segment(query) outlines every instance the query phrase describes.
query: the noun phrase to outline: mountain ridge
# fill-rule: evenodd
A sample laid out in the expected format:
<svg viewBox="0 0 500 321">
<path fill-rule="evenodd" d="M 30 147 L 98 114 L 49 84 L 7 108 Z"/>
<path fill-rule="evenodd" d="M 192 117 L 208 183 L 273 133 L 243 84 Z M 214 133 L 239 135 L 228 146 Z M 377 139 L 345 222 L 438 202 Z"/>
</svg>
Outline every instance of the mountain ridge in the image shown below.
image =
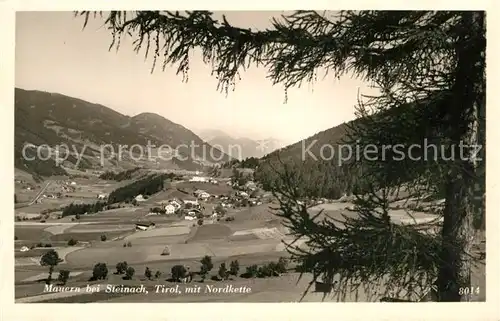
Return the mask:
<svg viewBox="0 0 500 321">
<path fill-rule="evenodd" d="M 27 90 L 15 87 L 15 167 L 43 176 L 58 175 L 65 173 L 64 167 L 72 165 L 56 166 L 54 159 L 27 161 L 22 151 L 30 157 L 34 156 L 35 150 L 24 147 L 28 143 L 37 146 L 46 145 L 50 148 L 64 144 L 83 150 L 79 165 L 88 168 L 98 168 L 96 158 L 100 147 L 102 155 L 102 145 L 108 145 L 113 147 L 128 146 L 168 145 L 172 151 L 171 161 L 163 164 L 190 170 L 194 168 L 198 169 L 208 164 L 231 160 L 229 156 L 214 148 L 187 128 L 171 121 L 160 115 L 148 112 L 143 113 L 133 116 L 126 116 L 106 106 L 58 93 L 53 93 L 37 90 Z M 68 161 L 75 166 L 75 155 L 68 157 Z M 200 146 L 191 150 L 182 147 L 192 145 Z M 210 147 L 209 155 L 200 149 Z M 125 163 L 134 161 L 126 160 L 121 160 L 125 166 L 131 165 Z M 181 155 L 185 157 L 185 161 L 179 161 Z M 114 166 L 121 166 L 115 162 Z"/>
<path fill-rule="evenodd" d="M 242 159 L 253 157 L 260 158 L 270 153 L 283 146 L 283 142 L 277 139 L 270 137 L 266 139 L 253 139 L 246 137 L 236 137 L 218 129 L 206 129 L 204 130 L 198 131 L 198 134 L 206 141 L 214 146 L 219 147 L 226 153 L 235 158 Z"/>
</svg>

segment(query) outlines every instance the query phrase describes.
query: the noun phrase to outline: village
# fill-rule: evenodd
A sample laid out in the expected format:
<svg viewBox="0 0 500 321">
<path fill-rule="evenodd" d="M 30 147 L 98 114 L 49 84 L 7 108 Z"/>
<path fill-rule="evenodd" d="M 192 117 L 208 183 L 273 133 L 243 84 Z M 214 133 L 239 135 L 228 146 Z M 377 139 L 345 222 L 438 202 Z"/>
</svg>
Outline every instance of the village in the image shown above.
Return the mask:
<svg viewBox="0 0 500 321">
<path fill-rule="evenodd" d="M 195 172 L 190 175 L 178 175 L 175 180 L 165 180 L 165 187 L 150 195 L 136 194 L 131 201 L 123 201 L 108 205 L 109 197 L 117 190 L 130 186 L 152 173 L 142 169 L 138 175 L 129 180 L 118 182 L 100 179 L 101 172 L 71 177 L 59 177 L 39 183 L 23 177 L 16 178 L 15 242 L 16 252 L 16 288 L 26 289 L 15 292 L 22 296 L 40 294 L 42 290 L 39 281 L 46 278 L 45 268 L 40 264 L 41 256 L 51 250 L 57 251 L 62 260 L 56 268 L 70 271 L 69 283 L 82 281 L 96 263 L 103 261 L 112 267 L 120 261 L 151 266 L 186 260 L 191 261 L 193 257 L 201 257 L 205 254 L 215 253 L 222 257 L 234 255 L 259 255 L 262 246 L 269 249 L 269 245 L 260 245 L 262 236 L 249 239 L 253 227 L 264 225 L 273 218 L 266 205 L 273 200 L 271 194 L 263 191 L 251 180 L 241 187 L 232 183 L 230 177 L 222 178 L 207 177 Z M 274 235 L 273 248 L 279 244 L 284 233 L 277 233 L 279 240 Z M 97 211 L 86 204 L 108 204 Z M 79 210 L 79 206 L 86 207 L 72 216 L 68 208 Z M 221 247 L 221 241 L 228 241 L 235 247 Z M 240 243 L 242 230 L 248 230 Z M 246 247 L 250 251 L 242 251 L 241 246 Z M 141 255 L 136 255 L 135 249 L 140 250 Z M 274 222 L 274 226 L 280 226 L 279 222 Z M 94 250 L 103 254 L 95 255 Z M 252 224 L 246 224 L 247 218 Z M 228 227 L 232 222 L 234 227 Z M 271 253 L 277 252 L 272 248 Z"/>
<path fill-rule="evenodd" d="M 275 211 L 279 204 L 275 197 L 251 179 L 251 173 L 244 179 L 235 179 L 230 175 L 215 177 L 198 172 L 186 173 L 161 173 L 142 168 L 128 171 L 134 173 L 130 178 L 118 181 L 109 179 L 121 174 L 88 173 L 66 178 L 59 177 L 39 183 L 16 178 L 15 262 L 16 270 L 16 301 L 21 302 L 73 302 L 110 300 L 109 294 L 105 297 L 76 292 L 68 298 L 69 293 L 44 293 L 44 285 L 48 276 L 44 256 L 51 251 L 57 252 L 58 260 L 53 267 L 59 283 L 74 287 L 84 286 L 90 282 L 95 285 L 104 282 L 136 286 L 150 282 L 168 287 L 178 268 L 183 276 L 177 279 L 181 284 L 205 282 L 226 282 L 226 277 L 220 278 L 217 269 L 238 269 L 242 274 L 233 271 L 230 282 L 235 286 L 247 286 L 250 278 L 253 286 L 251 295 L 263 294 L 275 287 L 281 289 L 288 283 L 283 299 L 296 300 L 303 294 L 293 285 L 299 274 L 290 260 L 285 244 L 293 242 L 299 246 L 306 246 L 306 239 L 296 240 Z M 338 219 L 353 215 L 353 196 L 345 195 L 336 200 L 321 198 L 295 202 L 299 206 L 306 205 L 314 214 L 332 215 Z M 148 295 L 147 302 L 159 301 L 190 302 L 190 297 L 152 297 Z M 130 294 L 111 299 L 116 301 L 139 302 L 147 300 Z M 316 283 L 318 291 L 308 294 L 307 300 L 318 301 L 324 285 Z M 426 221 L 434 219 L 430 213 L 414 212 L 415 220 Z M 403 222 L 407 212 L 396 208 L 390 216 Z M 103 279 L 92 280 L 99 271 L 106 271 Z M 365 300 L 371 300 L 365 292 Z M 67 276 L 59 281 L 60 275 Z M 112 273 L 115 266 L 118 272 Z M 282 264 L 288 260 L 287 267 Z M 443 205 L 438 202 L 433 206 Z"/>
<path fill-rule="evenodd" d="M 105 266 L 111 270 L 115 265 L 124 264 L 134 268 L 136 276 L 126 282 L 140 282 L 142 271 L 156 269 L 155 276 L 170 275 L 171 268 L 180 264 L 188 271 L 200 271 L 200 259 L 208 257 L 216 264 L 227 264 L 237 262 L 241 270 L 260 271 L 257 265 L 262 264 L 261 268 L 288 256 L 284 242 L 292 242 L 294 238 L 273 211 L 278 204 L 277 199 L 251 179 L 251 172 L 245 180 L 234 179 L 229 175 L 214 177 L 199 172 L 183 173 L 160 173 L 145 169 L 136 169 L 130 179 L 119 181 L 101 179 L 103 173 L 90 172 L 71 177 L 59 177 L 39 183 L 20 178 L 16 180 L 15 240 L 16 254 L 16 298 L 21 302 L 33 300 L 37 302 L 49 300 L 43 292 L 43 283 L 47 276 L 47 267 L 41 263 L 43 255 L 52 250 L 57 251 L 60 261 L 55 266 L 55 273 L 69 273 L 65 284 L 73 286 L 82 285 L 90 279 L 98 266 Z M 342 200 L 317 199 L 309 202 L 307 206 L 339 212 L 353 206 L 345 196 Z M 107 280 L 114 280 L 115 274 L 108 273 Z M 289 295 L 300 295 L 292 287 Z M 201 282 L 194 279 L 190 273 L 189 282 Z M 299 240 L 297 244 L 304 244 L 305 240 Z M 246 284 L 243 278 L 240 282 L 242 286 Z M 297 205 L 304 203 L 298 200 Z"/>
</svg>

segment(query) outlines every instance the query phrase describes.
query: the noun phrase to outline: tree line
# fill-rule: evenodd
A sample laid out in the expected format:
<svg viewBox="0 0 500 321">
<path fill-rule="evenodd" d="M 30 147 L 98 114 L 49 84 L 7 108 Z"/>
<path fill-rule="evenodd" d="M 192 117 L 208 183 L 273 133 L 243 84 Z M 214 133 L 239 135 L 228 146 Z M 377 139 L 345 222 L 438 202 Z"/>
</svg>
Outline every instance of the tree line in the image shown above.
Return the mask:
<svg viewBox="0 0 500 321">
<path fill-rule="evenodd" d="M 144 196 L 152 195 L 164 189 L 164 182 L 167 177 L 171 177 L 171 175 L 165 174 L 160 175 L 152 175 L 119 188 L 110 193 L 107 201 L 100 201 L 90 204 L 75 204 L 73 203 L 63 208 L 62 217 L 73 215 L 79 215 L 96 213 L 107 209 L 112 204 L 123 202 L 134 202 L 136 196 L 140 194 Z"/>
<path fill-rule="evenodd" d="M 240 275 L 241 277 L 248 278 L 263 278 L 277 276 L 288 271 L 288 267 L 289 261 L 281 256 L 278 261 L 265 264 L 259 266 L 254 264 L 246 268 L 246 272 Z M 201 266 L 199 272 L 193 272 L 187 267 L 183 265 L 174 265 L 171 269 L 171 282 L 180 282 L 186 278 L 188 282 L 192 281 L 193 275 L 197 274 L 201 277 L 200 281 L 204 282 L 214 267 L 211 256 L 205 256 L 200 260 Z M 63 261 L 60 257 L 57 251 L 52 249 L 46 252 L 40 259 L 40 266 L 49 266 L 49 272 L 45 283 L 50 284 L 52 280 L 52 275 L 55 267 Z M 232 260 L 228 267 L 224 261 L 220 265 L 216 275 L 211 278 L 214 280 L 227 280 L 231 276 L 237 276 L 240 269 L 240 265 L 238 260 Z M 115 275 L 123 275 L 123 280 L 132 280 L 136 270 L 125 261 L 117 262 Z M 105 263 L 98 263 L 93 266 L 92 275 L 89 281 L 104 280 L 107 278 L 109 270 Z M 67 270 L 61 270 L 58 279 L 63 285 L 68 281 L 70 274 Z M 153 273 L 147 266 L 143 275 L 149 280 L 153 279 Z M 163 274 L 159 271 L 155 271 L 154 278 L 158 279 Z"/>
<path fill-rule="evenodd" d="M 74 204 L 74 203 L 67 205 L 69 206 L 64 207 L 61 215 L 62 217 L 74 215 L 92 214 L 95 213 L 102 211 L 106 209 L 108 204 L 107 202 L 95 202 L 97 203 L 85 204 Z"/>
<path fill-rule="evenodd" d="M 120 182 L 121 181 L 131 179 L 133 174 L 140 170 L 140 167 L 135 167 L 135 168 L 123 171 L 116 173 L 111 171 L 107 171 L 100 175 L 99 178 L 105 180 L 111 180 Z"/>
<path fill-rule="evenodd" d="M 127 201 L 131 202 L 136 196 L 140 194 L 144 196 L 152 195 L 164 189 L 164 182 L 166 178 L 165 174 L 156 176 L 152 175 L 119 188 L 115 190 L 109 195 L 108 200 L 108 204 L 110 204 Z"/>
</svg>

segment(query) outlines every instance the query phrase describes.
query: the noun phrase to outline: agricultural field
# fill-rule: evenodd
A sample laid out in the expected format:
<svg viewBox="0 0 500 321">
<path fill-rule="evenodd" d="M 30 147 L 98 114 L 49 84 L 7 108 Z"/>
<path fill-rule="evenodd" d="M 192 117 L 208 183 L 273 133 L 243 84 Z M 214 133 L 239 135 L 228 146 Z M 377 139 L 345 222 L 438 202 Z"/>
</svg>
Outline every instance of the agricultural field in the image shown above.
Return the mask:
<svg viewBox="0 0 500 321">
<path fill-rule="evenodd" d="M 167 280 L 172 267 L 179 264 L 190 267 L 194 272 L 200 269 L 200 259 L 205 256 L 211 256 L 214 266 L 210 276 L 216 275 L 220 264 L 238 260 L 241 274 L 250 265 L 261 265 L 276 261 L 281 257 L 288 257 L 283 241 L 290 242 L 294 239 L 289 230 L 283 226 L 283 220 L 275 215 L 276 201 L 249 207 L 228 208 L 225 216 L 234 219 L 216 221 L 205 219 L 202 225 L 184 219 L 182 215 L 150 215 L 150 208 L 164 205 L 171 199 L 192 199 L 194 190 L 202 189 L 213 195 L 234 195 L 233 188 L 224 183 L 214 184 L 182 181 L 169 184 L 163 189 L 135 205 L 122 203 L 118 207 L 80 216 L 57 217 L 57 213 L 43 220 L 31 219 L 15 222 L 15 267 L 16 301 L 21 302 L 198 302 L 234 301 L 257 302 L 296 301 L 300 299 L 310 277 L 306 275 L 297 286 L 298 275 L 292 271 L 281 276 L 268 279 L 247 279 L 237 275 L 226 281 L 214 281 L 209 278 L 203 284 L 196 280 L 189 286 L 222 285 L 245 286 L 252 288 L 251 293 L 230 296 L 221 294 L 189 295 L 169 295 L 154 293 L 147 295 L 133 294 L 79 293 L 44 293 L 44 286 L 48 268 L 40 265 L 40 258 L 51 249 L 57 251 L 61 260 L 55 267 L 53 276 L 56 280 L 60 270 L 71 271 L 66 286 L 84 287 L 88 284 L 121 284 L 130 286 L 143 284 L 151 288 L 156 284 L 176 286 Z M 44 210 L 69 204 L 96 202 L 98 193 L 108 193 L 128 182 L 103 181 L 92 176 L 92 178 L 74 178 L 76 192 L 66 192 L 62 198 L 48 199 L 16 210 L 16 215 L 23 213 L 39 213 Z M 353 204 L 346 202 L 335 202 L 316 206 L 310 209 L 311 213 L 323 212 L 322 216 L 342 219 L 343 215 L 352 216 L 353 212 L 347 211 Z M 93 267 L 98 263 L 105 263 L 108 268 L 108 278 L 103 281 L 89 281 Z M 122 275 L 114 275 L 116 263 L 125 262 L 135 269 L 135 276 L 130 280 L 124 280 Z M 218 203 L 218 199 L 210 199 L 201 203 L 203 215 L 210 214 Z M 143 277 L 146 266 L 154 272 L 159 271 L 163 276 L 152 281 Z M 44 193 L 56 193 L 58 186 L 64 186 L 65 181 L 60 179 L 51 183 Z M 391 215 L 403 223 L 407 222 L 406 213 L 401 210 L 394 210 Z M 304 301 L 320 301 L 323 294 L 311 293 L 305 296 Z M 135 228 L 138 223 L 154 223 L 154 227 L 144 230 Z M 416 220 L 425 220 L 433 217 L 425 213 L 415 213 Z M 295 244 L 303 246 L 306 240 L 300 240 Z M 167 247 L 168 255 L 162 254 Z M 26 246 L 29 251 L 20 251 Z"/>
<path fill-rule="evenodd" d="M 76 221 L 74 217 L 48 217 L 42 221 L 34 219 L 15 222 L 16 248 L 16 288 L 20 288 L 18 297 L 26 297 L 40 294 L 47 269 L 39 264 L 41 256 L 52 249 L 57 251 L 61 259 L 54 272 L 55 277 L 60 269 L 72 271 L 67 286 L 87 281 L 95 263 L 105 263 L 112 270 L 117 262 L 126 261 L 137 269 L 138 273 L 147 266 L 167 273 L 172 265 L 186 263 L 196 267 L 201 257 L 206 255 L 211 256 L 215 262 L 237 258 L 252 257 L 251 264 L 278 258 L 285 252 L 275 250 L 281 241 L 282 234 L 274 232 L 267 222 L 272 214 L 259 212 L 267 212 L 267 207 L 260 207 L 247 213 L 245 209 L 230 209 L 227 215 L 233 215 L 237 218 L 232 222 L 206 220 L 204 225 L 200 226 L 177 215 L 148 215 L 150 208 L 162 205 L 172 198 L 183 199 L 198 189 L 202 189 L 213 195 L 228 195 L 233 192 L 231 187 L 224 183 L 217 184 L 184 182 L 176 182 L 134 206 L 125 204 L 120 207 L 80 216 Z M 110 192 L 128 182 L 103 181 L 95 177 L 53 180 L 42 194 L 64 194 L 58 198 L 43 198 L 41 203 L 36 203 L 16 210 L 17 215 L 24 213 L 40 213 L 45 210 L 60 208 L 69 204 L 97 202 L 97 194 Z M 137 231 L 134 225 L 139 222 L 155 222 L 155 228 L 144 231 Z M 212 200 L 203 203 L 203 213 L 210 214 L 217 202 Z M 67 186 L 69 181 L 75 189 L 64 192 L 62 186 Z M 169 255 L 161 255 L 165 247 L 169 247 Z M 30 251 L 21 251 L 21 247 L 29 247 Z M 69 240 L 75 240 L 77 244 L 69 245 Z M 266 229 L 270 229 L 269 235 L 264 237 Z M 32 194 L 40 193 L 35 190 Z"/>
</svg>

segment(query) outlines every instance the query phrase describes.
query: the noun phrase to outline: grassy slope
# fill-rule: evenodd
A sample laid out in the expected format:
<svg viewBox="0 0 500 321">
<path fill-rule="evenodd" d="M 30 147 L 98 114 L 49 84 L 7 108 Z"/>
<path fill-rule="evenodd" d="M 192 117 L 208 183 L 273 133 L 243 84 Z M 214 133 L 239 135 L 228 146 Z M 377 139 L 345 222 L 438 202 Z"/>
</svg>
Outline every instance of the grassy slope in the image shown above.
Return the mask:
<svg viewBox="0 0 500 321">
<path fill-rule="evenodd" d="M 97 145 L 111 144 L 116 145 L 130 145 L 139 144 L 145 146 L 149 143 L 158 145 L 167 144 L 174 147 L 187 142 L 210 147 L 191 131 L 156 114 L 146 113 L 131 117 L 126 116 L 104 106 L 79 99 L 58 94 L 39 91 L 29 91 L 15 88 L 15 167 L 26 171 L 44 176 L 65 174 L 64 170 L 52 161 L 25 161 L 22 156 L 22 148 L 26 142 L 38 145 L 46 144 L 52 147 L 64 144 L 76 147 L 78 151 L 82 151 L 85 143 L 90 142 Z M 86 147 L 84 156 L 90 157 L 81 163 L 85 167 L 91 167 L 91 157 L 95 156 L 96 151 Z M 191 159 L 184 162 L 176 162 L 191 169 L 194 167 Z M 201 157 L 202 147 L 195 151 L 197 157 Z M 214 151 L 214 157 L 218 158 L 221 152 Z M 229 160 L 229 156 L 225 155 L 220 160 Z M 212 161 L 208 152 L 208 160 Z M 68 159 L 74 163 L 76 159 Z M 35 156 L 32 151 L 29 156 Z"/>
</svg>

